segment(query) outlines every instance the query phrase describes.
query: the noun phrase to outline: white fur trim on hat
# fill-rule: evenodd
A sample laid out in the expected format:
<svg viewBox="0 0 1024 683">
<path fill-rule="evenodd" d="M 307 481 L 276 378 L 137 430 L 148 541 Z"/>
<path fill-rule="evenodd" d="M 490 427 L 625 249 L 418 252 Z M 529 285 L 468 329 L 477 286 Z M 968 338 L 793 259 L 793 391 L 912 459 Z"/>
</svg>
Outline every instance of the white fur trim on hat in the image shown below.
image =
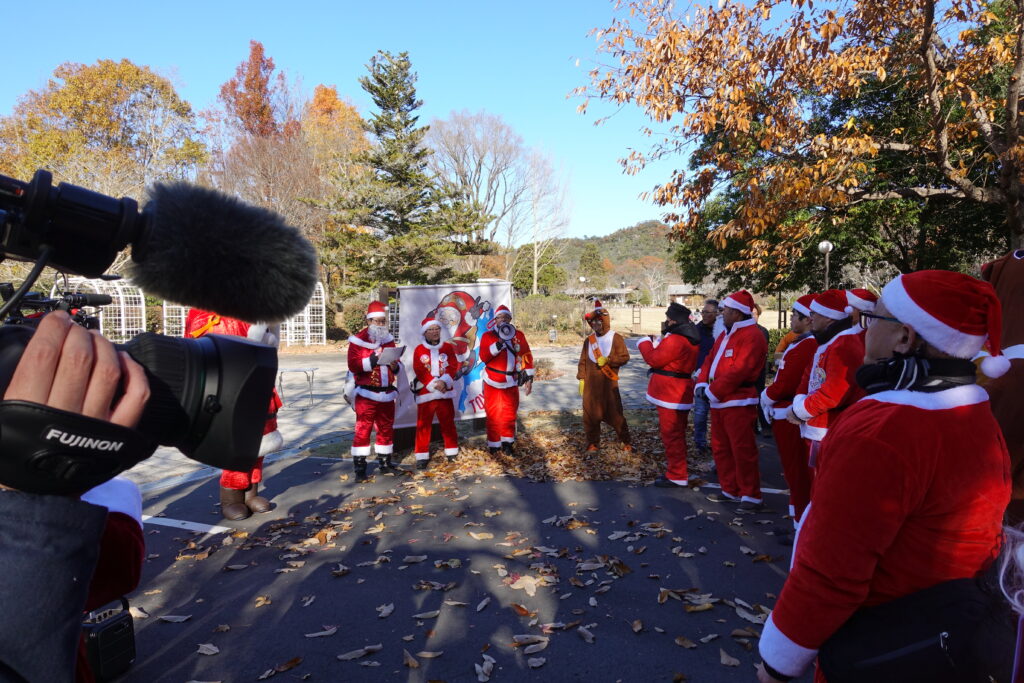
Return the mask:
<svg viewBox="0 0 1024 683">
<path fill-rule="evenodd" d="M 980 351 L 985 339 L 985 335 L 975 335 L 964 333 L 940 321 L 918 305 L 909 295 L 902 283 L 903 275 L 898 275 L 883 288 L 881 299 L 890 313 L 900 321 L 912 327 L 928 343 L 943 352 L 959 358 L 970 359 Z"/>
<path fill-rule="evenodd" d="M 811 311 L 807 306 L 805 306 L 798 301 L 793 304 L 792 308 L 806 317 L 810 317 Z"/>
<path fill-rule="evenodd" d="M 1009 359 L 1004 355 L 998 356 L 986 356 L 981 362 L 981 370 L 988 378 L 998 378 L 1005 374 L 1010 370 L 1011 364 Z"/>
<path fill-rule="evenodd" d="M 857 296 L 852 290 L 846 290 L 847 299 L 850 305 L 860 311 L 865 312 L 873 312 L 875 307 L 875 302 L 867 300 Z"/>
<path fill-rule="evenodd" d="M 440 322 L 435 319 L 430 319 L 423 322 L 421 326 L 421 332 L 425 333 L 429 327 L 436 326 L 440 328 L 441 326 Z"/>
<path fill-rule="evenodd" d="M 841 320 L 847 318 L 850 314 L 848 310 L 838 311 L 822 305 L 817 299 L 811 303 L 810 308 L 811 311 L 833 320 Z"/>
<path fill-rule="evenodd" d="M 752 311 L 751 307 L 745 305 L 734 299 L 730 296 L 727 296 L 722 303 L 722 307 L 726 307 L 731 308 L 747 315 L 751 315 Z"/>
</svg>

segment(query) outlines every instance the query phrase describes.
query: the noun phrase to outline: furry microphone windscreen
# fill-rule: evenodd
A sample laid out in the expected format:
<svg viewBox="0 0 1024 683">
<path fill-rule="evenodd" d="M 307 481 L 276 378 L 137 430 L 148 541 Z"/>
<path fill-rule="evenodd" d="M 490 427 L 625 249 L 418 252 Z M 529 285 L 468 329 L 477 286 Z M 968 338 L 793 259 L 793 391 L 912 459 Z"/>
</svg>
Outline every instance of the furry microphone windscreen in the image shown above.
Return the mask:
<svg viewBox="0 0 1024 683">
<path fill-rule="evenodd" d="M 215 190 L 179 182 L 153 185 L 145 212 L 149 217 L 148 235 L 133 247 L 133 260 L 129 267 L 130 281 L 149 295 L 251 322 L 274 322 L 283 320 L 299 312 L 308 304 L 317 281 L 318 261 L 314 247 L 277 213 L 250 205 Z"/>
</svg>

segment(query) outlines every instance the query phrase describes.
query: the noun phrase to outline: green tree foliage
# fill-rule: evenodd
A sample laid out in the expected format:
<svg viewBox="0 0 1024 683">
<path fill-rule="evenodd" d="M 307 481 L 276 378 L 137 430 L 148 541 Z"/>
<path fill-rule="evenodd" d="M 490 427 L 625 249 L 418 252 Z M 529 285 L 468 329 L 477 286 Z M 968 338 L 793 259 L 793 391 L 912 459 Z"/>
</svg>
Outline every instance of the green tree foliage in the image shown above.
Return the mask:
<svg viewBox="0 0 1024 683">
<path fill-rule="evenodd" d="M 359 223 L 368 227 L 375 242 L 366 258 L 370 269 L 353 277 L 352 286 L 368 288 L 380 284 L 421 284 L 442 282 L 453 277 L 452 256 L 465 251 L 468 235 L 479 226 L 481 217 L 470 205 L 438 190 L 427 170 L 427 159 L 431 151 L 422 144 L 428 127 L 418 125 L 418 109 L 423 105 L 416 92 L 416 75 L 406 52 L 395 55 L 381 51 L 370 60 L 368 76 L 360 78 L 360 84 L 371 97 L 377 109 L 365 123 L 374 143 L 361 161 L 372 170 L 366 181 L 353 187 L 349 196 L 340 198 L 335 207 L 338 211 L 352 213 Z"/>
<path fill-rule="evenodd" d="M 593 241 L 587 241 L 584 245 L 580 255 L 578 270 L 579 275 L 587 279 L 586 289 L 602 288 L 606 285 L 608 273 L 604 264 L 605 256 Z"/>
</svg>

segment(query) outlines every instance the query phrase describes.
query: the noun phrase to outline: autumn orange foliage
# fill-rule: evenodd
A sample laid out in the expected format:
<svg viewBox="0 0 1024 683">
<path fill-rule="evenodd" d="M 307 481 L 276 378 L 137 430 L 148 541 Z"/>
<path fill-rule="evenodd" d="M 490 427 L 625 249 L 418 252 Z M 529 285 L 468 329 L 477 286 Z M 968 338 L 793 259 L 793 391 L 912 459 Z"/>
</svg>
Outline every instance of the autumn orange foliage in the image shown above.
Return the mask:
<svg viewBox="0 0 1024 683">
<path fill-rule="evenodd" d="M 731 237 L 747 241 L 746 257 L 763 269 L 784 267 L 813 235 L 824 212 L 808 213 L 808 206 L 840 211 L 856 202 L 870 199 L 952 197 L 1005 207 L 1009 229 L 1018 245 L 1024 233 L 1021 122 L 1018 112 L 1024 68 L 1024 28 L 1019 3 L 987 4 L 973 0 L 892 2 L 888 0 L 866 0 L 855 3 L 761 0 L 747 3 L 719 0 L 716 5 L 694 4 L 678 12 L 669 0 L 618 1 L 619 17 L 606 29 L 597 31 L 600 52 L 611 56 L 611 64 L 590 71 L 590 85 L 577 89 L 578 95 L 641 108 L 655 124 L 644 132 L 654 140 L 648 152 L 634 151 L 621 161 L 629 174 L 637 173 L 652 159 L 675 155 L 690 155 L 692 172 L 680 168 L 651 192 L 654 202 L 671 210 L 665 219 L 678 231 L 698 230 L 705 201 L 727 186 L 742 197 L 737 213 L 709 235 L 720 247 Z M 814 132 L 808 104 L 834 98 L 854 98 L 868 84 L 888 83 L 922 93 L 920 108 L 925 124 L 918 129 L 878 130 L 852 117 L 829 136 Z M 928 163 L 938 182 L 889 178 L 884 186 L 871 184 L 871 166 L 884 155 L 905 155 Z M 784 232 L 782 242 L 758 239 L 769 229 Z"/>
</svg>

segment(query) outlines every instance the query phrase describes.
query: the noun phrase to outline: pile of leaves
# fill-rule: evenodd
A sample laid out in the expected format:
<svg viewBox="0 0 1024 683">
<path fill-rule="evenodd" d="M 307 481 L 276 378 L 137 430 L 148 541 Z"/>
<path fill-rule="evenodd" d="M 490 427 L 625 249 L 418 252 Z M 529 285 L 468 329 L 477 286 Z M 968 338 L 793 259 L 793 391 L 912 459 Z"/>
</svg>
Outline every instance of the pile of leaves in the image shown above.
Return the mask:
<svg viewBox="0 0 1024 683">
<path fill-rule="evenodd" d="M 664 450 L 658 430 L 657 414 L 649 410 L 627 410 L 626 415 L 630 428 L 633 449 L 629 452 L 621 446 L 615 433 L 606 425 L 602 425 L 601 447 L 598 452 L 587 453 L 580 412 L 566 411 L 538 411 L 519 416 L 518 434 L 513 453 L 489 453 L 484 436 L 473 432 L 471 421 L 459 422 L 460 454 L 454 463 L 448 463 L 440 453 L 440 444 L 434 444 L 434 456 L 427 476 L 441 481 L 480 476 L 513 476 L 539 482 L 552 481 L 621 481 L 647 483 L 665 472 Z M 691 450 L 688 460 L 690 471 L 697 474 L 709 470 L 710 456 Z M 348 444 L 340 443 L 316 451 L 315 455 L 344 457 L 348 450 Z M 410 453 L 396 457 L 402 464 L 410 467 L 415 463 Z"/>
</svg>

